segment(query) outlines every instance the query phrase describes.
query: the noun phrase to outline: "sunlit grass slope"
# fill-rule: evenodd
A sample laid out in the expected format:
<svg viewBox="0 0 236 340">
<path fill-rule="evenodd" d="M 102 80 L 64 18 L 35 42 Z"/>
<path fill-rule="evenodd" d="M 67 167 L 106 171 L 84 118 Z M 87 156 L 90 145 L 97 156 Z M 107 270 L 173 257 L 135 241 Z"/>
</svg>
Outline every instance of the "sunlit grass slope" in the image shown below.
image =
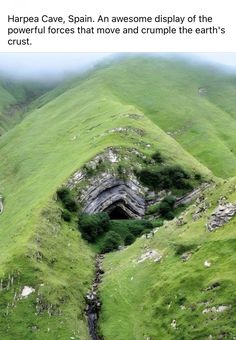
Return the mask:
<svg viewBox="0 0 236 340">
<path fill-rule="evenodd" d="M 57 189 L 71 174 L 99 152 L 112 145 L 135 148 L 149 154 L 159 150 L 167 162 L 180 164 L 185 168 L 211 178 L 211 173 L 206 166 L 218 176 L 227 177 L 234 175 L 236 166 L 235 151 L 235 78 L 202 66 L 185 65 L 181 62 L 172 60 L 134 58 L 107 65 L 46 93 L 31 104 L 23 121 L 0 137 L 0 191 L 4 199 L 4 212 L 0 216 L 0 275 L 4 288 L 0 295 L 0 337 L 4 339 L 65 339 L 69 338 L 88 339 L 83 297 L 91 282 L 93 271 L 93 254 L 81 238 L 72 221 L 69 225 L 61 221 L 59 208 L 52 199 Z M 204 219 L 193 223 L 189 217 L 189 224 L 178 228 L 171 224 L 158 232 L 153 240 L 139 240 L 127 250 L 108 256 L 105 266 L 107 271 L 102 290 L 103 308 L 101 327 L 106 339 L 155 339 L 158 330 L 161 338 L 186 335 L 189 329 L 196 338 L 212 334 L 231 331 L 231 317 L 226 324 L 226 313 L 219 316 L 219 325 L 214 330 L 210 319 L 208 327 L 201 309 L 204 298 L 212 304 L 232 304 L 234 279 L 231 270 L 234 244 L 233 223 L 214 234 L 205 233 Z M 0 111 L 4 114 L 1 125 L 5 131 L 12 127 L 13 121 L 4 119 L 12 106 L 26 103 L 31 96 L 23 87 L 0 83 Z M 134 261 L 145 247 L 157 248 L 163 255 L 162 263 L 143 263 L 137 266 Z M 201 247 L 187 263 L 182 263 L 175 253 L 175 243 L 191 243 Z M 220 280 L 219 294 L 201 292 L 215 280 Z M 19 299 L 23 286 L 31 286 L 36 290 L 28 298 Z M 227 186 L 212 194 L 213 205 L 222 191 L 227 190 Z M 213 262 L 212 267 L 207 269 L 202 264 L 207 258 Z M 173 319 L 177 319 L 177 330 L 170 325 Z M 114 128 L 127 127 L 125 134 Z M 186 309 L 180 309 L 180 304 L 186 305 Z M 203 94 L 199 95 L 199 88 L 203 88 Z"/>
<path fill-rule="evenodd" d="M 33 109 L 21 123 L 0 138 L 0 148 L 1 169 L 0 176 L 0 191 L 4 198 L 4 211 L 0 218 L 0 245 L 1 249 L 0 266 L 0 277 L 7 281 L 8 275 L 16 275 L 15 283 L 1 296 L 1 334 L 8 334 L 11 340 L 18 333 L 23 339 L 43 338 L 52 339 L 63 339 L 68 336 L 75 336 L 81 340 L 88 338 L 83 310 L 84 306 L 82 297 L 88 288 L 93 270 L 91 252 L 71 225 L 60 224 L 59 213 L 53 203 L 48 207 L 48 203 L 59 186 L 77 169 L 99 152 L 112 145 L 137 148 L 148 154 L 160 149 L 167 162 L 180 164 L 191 171 L 201 173 L 209 179 L 211 173 L 149 119 L 136 106 L 121 102 L 103 81 L 99 71 L 91 74 L 86 78 L 77 82 L 67 90 L 57 89 L 47 94 L 31 105 Z M 26 299 L 17 300 L 16 307 L 11 306 L 16 292 L 19 293 L 23 286 L 33 286 L 36 292 Z M 37 304 L 37 294 L 43 297 L 44 309 L 40 315 L 34 315 Z M 124 126 L 128 127 L 127 132 L 122 133 L 113 129 Z M 24 323 L 20 322 L 24 314 Z"/>
<path fill-rule="evenodd" d="M 105 82 L 115 96 L 121 101 L 135 106 L 141 110 L 157 125 L 174 138 L 188 151 L 213 171 L 217 176 L 226 177 L 234 176 L 236 172 L 236 101 L 236 75 L 230 75 L 210 65 L 194 64 L 176 59 L 148 58 L 128 58 L 114 65 L 108 65 L 106 71 L 100 70 L 100 78 L 103 83 Z"/>
<path fill-rule="evenodd" d="M 5 236 L 1 238 L 3 248 L 6 236 L 8 240 L 19 232 L 27 235 L 35 221 L 36 212 L 40 211 L 59 185 L 75 170 L 81 166 L 98 152 L 111 145 L 135 146 L 149 153 L 158 149 L 163 152 L 170 161 L 180 163 L 187 167 L 207 173 L 206 169 L 178 145 L 172 138 L 167 135 L 143 115 L 135 107 L 123 104 L 110 94 L 108 89 L 95 77 L 66 92 L 39 109 L 33 112 L 18 126 L 2 137 L 0 145 L 1 163 L 0 187 L 5 200 L 5 210 L 1 218 L 1 224 L 7 224 L 7 228 L 1 228 L 1 234 Z M 124 134 L 110 130 L 122 126 L 130 126 L 130 134 Z M 145 133 L 142 137 L 131 128 L 138 128 L 143 129 Z M 141 115 L 141 119 L 133 119 L 131 113 L 137 113 Z"/>
<path fill-rule="evenodd" d="M 190 207 L 185 218 L 187 223 L 182 226 L 176 226 L 175 222 L 167 223 L 157 231 L 153 239 L 141 238 L 128 248 L 115 253 L 108 254 L 104 262 L 105 274 L 101 288 L 101 297 L 103 302 L 102 313 L 100 321 L 101 330 L 104 335 L 105 339 L 121 340 L 126 339 L 151 339 L 155 340 L 164 339 L 217 339 L 221 338 L 233 339 L 235 335 L 236 311 L 236 298 L 235 293 L 236 277 L 235 273 L 236 249 L 235 229 L 236 225 L 235 218 L 225 226 L 212 233 L 207 232 L 205 226 L 207 219 L 215 207 L 220 196 L 225 195 L 232 202 L 236 202 L 235 179 L 207 192 L 206 196 L 212 206 L 200 220 L 193 222 L 191 214 L 195 209 Z M 149 260 L 139 263 L 140 256 L 151 250 L 155 250 L 163 257 L 160 263 Z M 183 262 L 181 255 L 185 249 L 191 250 L 193 254 L 187 262 Z M 226 310 L 219 312 L 205 311 L 218 306 L 226 306 Z M 205 261 L 211 264 L 209 268 L 204 265 Z M 183 248 L 182 252 L 176 250 Z"/>
</svg>

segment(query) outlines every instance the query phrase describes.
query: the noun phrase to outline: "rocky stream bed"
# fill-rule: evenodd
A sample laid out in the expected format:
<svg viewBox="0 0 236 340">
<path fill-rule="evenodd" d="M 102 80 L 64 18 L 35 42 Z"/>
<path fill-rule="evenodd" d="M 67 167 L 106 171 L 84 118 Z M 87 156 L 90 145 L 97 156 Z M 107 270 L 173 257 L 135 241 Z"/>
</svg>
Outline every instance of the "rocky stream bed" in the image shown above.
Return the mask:
<svg viewBox="0 0 236 340">
<path fill-rule="evenodd" d="M 95 267 L 96 269 L 95 274 L 95 278 L 93 281 L 91 289 L 86 295 L 85 300 L 86 298 L 86 307 L 85 311 L 86 313 L 89 331 L 92 340 L 101 340 L 104 338 L 99 334 L 98 327 L 98 320 L 101 307 L 101 300 L 100 302 L 98 291 L 100 283 L 101 283 L 104 272 L 102 268 L 102 263 L 105 255 L 99 254 L 96 257 Z"/>
</svg>

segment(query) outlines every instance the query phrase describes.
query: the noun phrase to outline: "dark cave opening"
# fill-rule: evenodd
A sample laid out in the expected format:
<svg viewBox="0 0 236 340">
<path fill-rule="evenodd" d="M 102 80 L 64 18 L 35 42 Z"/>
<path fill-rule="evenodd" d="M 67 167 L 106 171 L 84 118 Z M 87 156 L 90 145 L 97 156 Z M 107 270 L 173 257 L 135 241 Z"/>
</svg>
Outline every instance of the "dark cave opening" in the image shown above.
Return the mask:
<svg viewBox="0 0 236 340">
<path fill-rule="evenodd" d="M 128 219 L 131 217 L 121 208 L 123 207 L 121 207 L 117 205 L 118 206 L 116 206 L 110 210 L 110 208 L 108 212 L 110 219 L 115 220 L 119 220 Z"/>
</svg>

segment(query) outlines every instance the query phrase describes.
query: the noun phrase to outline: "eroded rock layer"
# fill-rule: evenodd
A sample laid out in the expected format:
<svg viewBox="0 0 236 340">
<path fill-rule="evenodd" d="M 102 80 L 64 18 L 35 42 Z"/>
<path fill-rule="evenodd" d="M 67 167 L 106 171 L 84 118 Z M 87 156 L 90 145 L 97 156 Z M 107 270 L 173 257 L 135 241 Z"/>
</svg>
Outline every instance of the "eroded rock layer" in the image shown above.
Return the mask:
<svg viewBox="0 0 236 340">
<path fill-rule="evenodd" d="M 135 174 L 136 168 L 141 168 L 146 166 L 146 156 L 136 149 L 129 149 L 125 150 L 117 148 L 110 147 L 102 153 L 97 155 L 91 160 L 81 169 L 77 171 L 68 179 L 67 186 L 70 190 L 73 190 L 85 213 L 94 214 L 101 212 L 107 212 L 112 219 L 142 218 L 146 213 L 149 207 L 159 204 L 167 195 L 172 195 L 172 191 L 162 190 L 157 192 L 152 191 L 141 184 Z M 204 182 L 201 186 L 181 197 L 175 197 L 176 200 L 175 207 L 182 204 L 187 204 L 200 195 L 210 185 Z"/>
<path fill-rule="evenodd" d="M 107 173 L 103 173 L 101 177 L 94 181 L 94 183 L 85 191 L 81 197 L 85 212 L 90 214 L 105 211 L 111 214 L 118 206 L 127 216 L 127 218 L 141 218 L 145 213 L 145 201 L 144 196 L 143 189 L 136 179 L 132 178 L 125 180 L 116 178 L 111 174 Z"/>
</svg>

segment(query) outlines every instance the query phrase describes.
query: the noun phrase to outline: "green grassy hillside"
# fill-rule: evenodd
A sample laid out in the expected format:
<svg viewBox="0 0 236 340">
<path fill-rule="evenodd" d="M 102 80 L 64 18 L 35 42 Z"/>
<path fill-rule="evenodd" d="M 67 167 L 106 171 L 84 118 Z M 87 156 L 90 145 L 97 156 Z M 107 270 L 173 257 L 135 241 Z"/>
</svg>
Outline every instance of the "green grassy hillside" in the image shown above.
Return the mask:
<svg viewBox="0 0 236 340">
<path fill-rule="evenodd" d="M 20 230 L 28 235 L 34 220 L 34 212 L 41 210 L 55 191 L 72 173 L 100 151 L 111 145 L 121 145 L 138 147 L 146 153 L 150 153 L 158 149 L 173 162 L 179 163 L 188 168 L 207 174 L 210 172 L 179 146 L 172 138 L 167 135 L 140 112 L 135 107 L 123 104 L 114 97 L 103 84 L 99 82 L 97 77 L 92 77 L 77 87 L 65 92 L 40 108 L 34 111 L 18 126 L 1 138 L 0 147 L 2 161 L 0 183 L 1 191 L 5 199 L 5 210 L 1 218 L 1 223 L 8 223 L 8 228 L 0 230 L 8 240 Z M 130 133 L 123 135 L 122 133 L 109 131 L 122 126 L 130 126 Z M 143 137 L 131 129 L 138 128 L 144 130 Z M 133 119 L 133 113 L 140 115 L 140 119 Z M 2 238 L 2 247 L 6 240 Z M 30 216 L 26 218 L 30 210 Z"/>
<path fill-rule="evenodd" d="M 194 222 L 191 215 L 195 208 L 190 207 L 185 214 L 186 225 L 178 226 L 173 222 L 168 222 L 156 232 L 154 238 L 149 239 L 141 238 L 128 248 L 112 254 L 108 254 L 105 260 L 105 273 L 101 289 L 101 296 L 103 304 L 100 326 L 105 339 L 169 339 L 208 339 L 211 335 L 213 340 L 221 338 L 233 339 L 235 335 L 236 312 L 235 291 L 236 277 L 234 267 L 236 258 L 235 251 L 236 247 L 235 232 L 236 222 L 235 218 L 225 226 L 212 233 L 206 231 L 205 225 L 208 217 L 214 209 L 220 196 L 226 196 L 232 202 L 236 202 L 235 179 L 206 192 L 206 197 L 212 206 L 201 219 Z M 162 257 L 161 262 L 155 262 L 151 259 L 138 263 L 141 256 L 151 250 L 156 250 Z M 203 312 L 206 308 L 225 306 L 230 307 L 222 312 Z M 192 252 L 192 256 L 185 262 L 181 259 L 181 255 L 188 250 Z M 211 263 L 210 268 L 204 265 L 205 261 Z M 172 327 L 174 319 L 176 323 L 176 328 Z"/>
<path fill-rule="evenodd" d="M 53 91 L 39 101 L 41 106 L 29 113 L 22 123 L 14 128 L 2 137 L 0 142 L 1 162 L 0 187 L 4 198 L 4 213 L 0 216 L 1 270 L 2 276 L 8 272 L 9 261 L 14 261 L 14 269 L 20 264 L 15 258 L 20 258 L 29 252 L 31 248 L 32 239 L 35 240 L 38 225 L 43 225 L 41 213 L 56 190 L 72 173 L 100 151 L 111 145 L 120 145 L 138 148 L 149 154 L 158 148 L 170 161 L 180 163 L 187 168 L 210 176 L 210 172 L 185 151 L 171 138 L 144 116 L 136 107 L 121 103 L 100 80 L 99 76 L 95 74 L 72 88 L 60 94 L 60 90 Z M 120 126 L 128 126 L 131 131 L 127 134 L 109 131 Z M 31 272 L 35 266 L 34 260 L 30 254 L 29 261 L 24 270 Z M 45 277 L 51 277 L 51 267 L 44 266 L 43 270 Z M 81 271 L 92 272 L 92 266 L 89 267 L 85 261 Z M 83 286 L 81 282 L 87 282 L 86 276 L 82 275 L 78 282 Z M 44 239 L 42 246 L 49 247 L 43 243 L 51 245 L 51 240 Z M 13 311 L 13 319 L 18 317 L 18 308 Z M 69 235 L 64 241 L 64 246 L 71 242 Z M 136 132 L 135 128 L 143 130 L 143 137 Z M 60 275 L 59 271 L 54 273 L 56 281 Z M 11 327 L 16 330 L 18 326 L 13 323 Z M 33 301 L 27 300 L 32 308 Z M 21 284 L 28 284 L 22 278 Z M 54 286 L 50 282 L 50 291 Z M 65 271 L 68 265 L 64 262 Z M 27 302 L 24 308 L 29 308 Z M 66 324 L 69 329 L 72 325 Z M 68 319 L 67 313 L 64 318 Z M 47 299 L 51 297 L 46 294 Z M 55 337 L 55 332 L 51 337 Z M 27 274 L 31 279 L 31 275 Z"/>
<path fill-rule="evenodd" d="M 234 133 L 234 84 L 232 79 L 221 74 L 215 75 L 209 71 L 192 68 L 177 62 L 149 59 L 135 59 L 118 62 L 96 70 L 46 93 L 41 97 L 31 103 L 24 120 L 0 137 L 0 192 L 4 199 L 4 212 L 0 216 L 0 277 L 3 281 L 1 296 L 0 334 L 3 339 L 13 339 L 19 337 L 25 339 L 65 339 L 72 337 L 79 339 L 89 339 L 83 310 L 84 304 L 83 297 L 90 284 L 94 268 L 93 260 L 94 254 L 75 229 L 75 220 L 68 224 L 61 221 L 59 208 L 53 199 L 55 192 L 68 178 L 73 172 L 81 167 L 98 153 L 110 146 L 120 146 L 136 148 L 148 156 L 158 149 L 168 162 L 180 164 L 189 171 L 200 173 L 207 179 L 214 178 L 210 170 L 219 176 L 225 177 L 235 174 Z M 104 308 L 101 327 L 108 339 L 116 339 L 110 334 L 117 334 L 119 329 L 107 315 L 114 309 L 113 300 L 109 302 L 110 290 L 106 287 L 111 284 L 122 266 L 129 266 L 129 258 L 139 253 L 139 246 L 143 241 L 139 240 L 127 252 L 127 258 L 120 253 L 108 257 L 106 266 L 108 270 L 110 261 L 122 261 L 111 277 L 108 272 L 103 288 Z M 2 112 L 13 105 L 26 99 L 24 90 L 8 89 L 2 86 L 0 90 L 0 107 Z M 213 83 L 212 77 L 218 79 L 223 76 L 225 96 L 220 97 L 209 89 L 205 96 L 197 96 L 198 87 L 208 80 L 208 84 Z M 153 287 L 155 272 L 151 268 L 152 275 L 144 270 L 139 272 L 140 282 L 144 282 L 147 274 L 152 276 L 148 287 Z M 20 299 L 20 293 L 25 285 L 32 287 L 36 290 L 27 298 Z M 196 244 L 203 240 L 201 224 L 195 224 L 190 229 L 197 228 Z M 172 240 L 172 233 L 163 233 L 163 247 Z M 123 320 L 118 302 L 116 319 Z M 127 299 L 127 303 L 136 306 L 140 306 L 135 297 L 133 301 Z M 170 257 L 170 271 L 173 271 L 174 262 L 178 259 Z M 182 130 L 179 135 L 168 134 L 164 131 L 171 131 Z M 128 328 L 123 338 L 133 339 Z M 179 239 L 179 229 L 173 233 L 173 238 Z M 115 128 L 126 127 L 126 132 L 120 132 Z M 152 309 L 147 308 L 147 315 L 152 316 Z M 190 238 L 191 234 L 189 230 L 184 238 Z M 124 296 L 129 292 L 124 288 Z M 145 314 L 144 322 L 149 319 Z M 138 287 L 134 294 L 139 294 Z"/>
<path fill-rule="evenodd" d="M 49 90 L 50 86 L 32 81 L 23 81 L 9 80 L 3 77 L 0 80 L 0 136 L 22 120 L 21 119 L 25 116 L 28 109 L 27 106 L 36 98 L 42 95 L 44 92 Z"/>
<path fill-rule="evenodd" d="M 236 141 L 235 137 L 236 129 L 236 99 L 235 95 L 236 87 L 236 77 L 222 72 L 211 66 L 197 65 L 173 59 L 166 60 L 159 58 L 130 58 L 114 65 L 108 66 L 106 70 L 101 70 L 99 76 L 117 98 L 124 103 L 134 105 L 148 116 L 153 122 L 178 141 L 184 148 L 208 167 L 218 176 L 223 177 L 234 176 L 236 167 Z"/>
</svg>

